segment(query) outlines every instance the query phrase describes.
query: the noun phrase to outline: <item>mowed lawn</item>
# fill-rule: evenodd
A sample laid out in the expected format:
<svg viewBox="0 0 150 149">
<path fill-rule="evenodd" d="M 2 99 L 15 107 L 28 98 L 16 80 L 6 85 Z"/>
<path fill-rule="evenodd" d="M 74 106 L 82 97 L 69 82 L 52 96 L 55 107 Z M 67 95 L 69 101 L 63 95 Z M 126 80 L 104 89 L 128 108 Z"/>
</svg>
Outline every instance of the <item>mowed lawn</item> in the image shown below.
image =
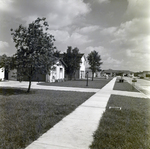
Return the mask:
<svg viewBox="0 0 150 149">
<path fill-rule="evenodd" d="M 90 78 L 88 81 L 88 86 L 86 86 L 87 84 L 87 80 L 82 80 L 66 81 L 62 82 L 48 83 L 38 83 L 38 85 L 42 85 L 53 86 L 70 87 L 74 87 L 89 88 L 93 88 L 100 89 L 106 85 L 112 78 L 106 79 L 102 78 L 100 79 L 96 79 L 92 81 L 91 80 Z"/>
<path fill-rule="evenodd" d="M 19 149 L 24 148 L 35 140 L 49 129 L 52 127 L 64 117 L 74 110 L 77 107 L 85 101 L 95 93 L 70 92 L 62 91 L 35 90 L 32 90 L 31 93 L 27 94 L 25 90 L 21 89 L 7 88 L 0 88 L 0 149 Z"/>
<path fill-rule="evenodd" d="M 116 95 L 111 95 L 111 96 L 107 105 L 106 110 L 103 114 L 103 115 L 100 121 L 98 128 L 94 134 L 94 140 L 90 147 L 92 149 L 149 149 L 150 147 L 150 99 L 146 98 L 139 98 L 131 97 Z M 125 91 L 133 91 L 132 86 L 125 82 L 126 83 L 117 83 L 117 81 L 113 89 L 119 89 Z M 115 108 L 110 108 L 110 107 L 114 107 Z M 138 91 L 136 90 L 134 89 L 134 91 Z"/>
<path fill-rule="evenodd" d="M 126 81 L 122 83 L 117 80 L 115 83 L 113 90 L 127 91 L 133 92 L 137 92 L 139 91 L 127 82 Z"/>
</svg>

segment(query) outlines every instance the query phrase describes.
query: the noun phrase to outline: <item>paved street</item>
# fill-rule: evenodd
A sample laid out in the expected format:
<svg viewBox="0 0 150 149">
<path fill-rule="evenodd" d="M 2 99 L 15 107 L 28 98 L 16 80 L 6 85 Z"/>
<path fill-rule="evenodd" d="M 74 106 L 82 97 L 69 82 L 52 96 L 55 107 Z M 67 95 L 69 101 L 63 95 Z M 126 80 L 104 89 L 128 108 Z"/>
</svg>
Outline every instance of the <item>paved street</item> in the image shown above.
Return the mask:
<svg viewBox="0 0 150 149">
<path fill-rule="evenodd" d="M 150 99 L 150 81 L 148 80 L 141 79 L 137 79 L 137 82 L 135 82 L 135 87 L 140 91 L 147 95 L 147 97 L 149 97 Z M 124 77 L 124 79 L 126 79 L 131 85 L 132 83 L 132 79 L 134 78 Z"/>
</svg>

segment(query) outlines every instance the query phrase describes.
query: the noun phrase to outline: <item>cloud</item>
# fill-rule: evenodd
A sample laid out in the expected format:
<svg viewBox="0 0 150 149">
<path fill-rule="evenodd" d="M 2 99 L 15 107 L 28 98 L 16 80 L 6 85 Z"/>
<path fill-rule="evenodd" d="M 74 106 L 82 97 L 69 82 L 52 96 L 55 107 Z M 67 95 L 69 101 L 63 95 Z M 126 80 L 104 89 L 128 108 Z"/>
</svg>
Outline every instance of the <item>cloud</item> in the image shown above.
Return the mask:
<svg viewBox="0 0 150 149">
<path fill-rule="evenodd" d="M 128 0 L 128 6 L 126 14 L 128 17 L 143 18 L 144 16 L 144 18 L 149 16 L 149 11 L 150 1 L 148 0 Z"/>
<path fill-rule="evenodd" d="M 5 54 L 9 55 L 9 50 L 8 50 L 10 46 L 8 42 L 4 41 L 0 41 L 0 55 Z"/>
<path fill-rule="evenodd" d="M 25 13 L 24 17 L 21 19 L 28 23 L 32 19 L 30 18 L 34 18 L 34 21 L 37 16 L 42 17 L 46 17 L 51 29 L 59 29 L 60 27 L 64 27 L 72 24 L 76 19 L 81 17 L 84 16 L 91 11 L 89 4 L 83 2 L 83 0 L 58 0 L 56 1 L 52 0 L 40 1 L 36 1 L 32 0 L 35 1 L 29 4 L 32 6 L 32 9 L 30 9 L 30 12 Z M 24 8 L 22 9 L 29 8 L 27 7 L 28 3 L 27 2 L 24 2 L 24 6 L 20 6 Z M 41 14 L 41 9 L 43 10 Z M 44 6 L 43 4 L 44 2 Z M 32 11 L 33 9 L 33 13 Z"/>
<path fill-rule="evenodd" d="M 16 18 L 20 18 L 26 25 L 30 23 L 36 19 L 38 17 L 46 17 L 51 29 L 56 29 L 70 25 L 78 19 L 78 18 L 83 17 L 91 11 L 90 5 L 82 0 L 54 0 L 44 0 L 46 1 L 39 0 L 41 1 L 34 0 L 30 1 L 30 0 L 21 1 L 15 0 L 1 0 L 0 3 L 0 10 L 5 11 L 9 11 L 11 17 Z"/>
<path fill-rule="evenodd" d="M 99 29 L 100 27 L 97 25 L 92 25 L 94 26 L 90 25 L 92 26 L 86 26 L 79 29 L 80 28 L 76 29 L 77 32 L 82 33 L 88 33 L 93 32 Z"/>
<path fill-rule="evenodd" d="M 131 0 L 129 1 L 128 2 L 128 9 L 127 7 L 126 15 L 130 16 L 126 21 L 122 23 L 115 29 L 111 28 L 102 30 L 104 31 L 101 32 L 107 34 L 112 34 L 111 43 L 112 47 L 118 46 L 116 47 L 120 48 L 120 53 L 118 49 L 118 51 L 115 56 L 112 52 L 110 56 L 123 58 L 126 61 L 123 65 L 128 68 L 129 66 L 129 68 L 133 67 L 133 69 L 137 68 L 143 70 L 141 69 L 149 70 L 150 68 L 150 27 L 149 29 L 150 23 L 150 17 L 147 12 L 148 12 L 147 6 L 145 5 L 148 5 L 147 1 Z"/>
<path fill-rule="evenodd" d="M 68 31 L 60 30 L 52 30 L 51 29 L 50 34 L 54 35 L 54 36 L 56 40 L 56 42 L 58 42 L 62 44 L 64 44 L 68 46 L 70 45 L 74 46 L 78 46 L 91 42 L 91 41 L 89 38 L 88 40 L 88 36 L 80 34 L 76 32 L 74 32 L 70 34 L 69 33 Z"/>
<path fill-rule="evenodd" d="M 11 7 L 11 5 L 13 2 L 13 0 L 0 0 L 0 10 L 3 11 L 10 11 Z"/>
<path fill-rule="evenodd" d="M 62 43 L 66 43 L 70 37 L 69 33 L 67 31 L 59 30 L 50 30 L 49 33 L 53 35 L 54 35 L 54 36 L 56 40 L 57 41 Z"/>
<path fill-rule="evenodd" d="M 100 4 L 103 3 L 110 3 L 110 0 L 98 0 L 98 1 Z"/>
<path fill-rule="evenodd" d="M 88 36 L 87 36 L 74 32 L 71 36 L 70 41 L 71 39 L 72 44 L 80 45 L 83 44 L 91 42 L 93 40 L 88 39 Z"/>
<path fill-rule="evenodd" d="M 106 51 L 104 47 L 102 46 L 95 47 L 91 46 L 90 46 L 85 49 L 86 53 L 90 53 L 90 52 L 95 50 L 96 51 L 100 54 L 100 55 L 105 53 Z"/>
<path fill-rule="evenodd" d="M 102 46 L 94 47 L 90 46 L 85 49 L 86 53 L 88 53 L 88 54 L 92 51 L 94 50 L 98 52 L 101 57 L 102 60 L 101 61 L 103 62 L 102 69 L 110 69 L 108 68 L 116 69 L 122 65 L 124 61 L 122 60 L 123 59 L 119 60 L 116 58 L 114 58 L 111 52 L 114 52 L 109 50 L 110 49 L 106 49 Z"/>
<path fill-rule="evenodd" d="M 4 41 L 0 41 L 0 49 L 6 48 L 9 47 L 9 43 Z"/>
<path fill-rule="evenodd" d="M 107 27 L 109 28 L 105 28 L 100 31 L 100 33 L 104 34 L 105 35 L 112 35 L 117 29 L 117 27 Z"/>
</svg>

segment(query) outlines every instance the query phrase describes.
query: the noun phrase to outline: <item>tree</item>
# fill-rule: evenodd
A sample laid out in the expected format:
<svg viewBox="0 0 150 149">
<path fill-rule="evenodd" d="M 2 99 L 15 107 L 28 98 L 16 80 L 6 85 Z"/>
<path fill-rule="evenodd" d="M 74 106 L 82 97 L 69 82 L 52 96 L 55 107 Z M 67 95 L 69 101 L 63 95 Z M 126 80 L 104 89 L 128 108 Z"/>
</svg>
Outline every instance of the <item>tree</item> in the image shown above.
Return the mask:
<svg viewBox="0 0 150 149">
<path fill-rule="evenodd" d="M 13 37 L 13 41 L 15 42 L 15 46 L 17 49 L 17 51 L 15 55 L 14 54 L 15 62 L 15 66 L 17 70 L 17 76 L 21 77 L 26 76 L 27 76 L 29 83 L 29 84 L 27 92 L 31 91 L 30 90 L 32 78 L 36 73 L 45 74 L 49 73 L 54 60 L 55 59 L 53 55 L 55 47 L 54 46 L 54 40 L 55 42 L 54 36 L 53 36 L 48 33 L 47 34 L 48 27 L 48 23 L 46 22 L 46 18 L 37 18 L 36 20 L 29 24 L 27 28 L 21 25 L 20 24 L 19 28 L 13 31 L 13 29 L 11 29 L 12 33 L 11 34 Z"/>
<path fill-rule="evenodd" d="M 3 72 L 4 71 L 8 73 L 10 70 L 14 69 L 14 57 L 9 57 L 5 54 L 4 53 L 1 57 L 0 55 L 0 69 L 1 67 Z M 6 78 L 5 77 L 5 79 L 6 79 Z"/>
<path fill-rule="evenodd" d="M 68 65 L 67 66 L 65 69 L 66 73 L 69 77 L 70 81 L 74 75 L 75 78 L 75 75 L 76 71 L 80 68 L 81 58 L 81 54 L 79 53 L 79 49 L 77 47 L 73 49 L 72 48 L 71 46 L 68 46 L 67 52 L 63 54 L 63 58 L 64 62 Z"/>
<path fill-rule="evenodd" d="M 53 55 L 58 58 L 60 58 L 60 54 L 61 56 L 60 51 L 56 50 Z"/>
<path fill-rule="evenodd" d="M 100 70 L 100 65 L 102 64 L 100 56 L 98 53 L 99 52 L 96 52 L 95 50 L 93 51 L 89 54 L 88 55 L 87 57 L 89 65 L 91 66 L 89 67 L 92 71 L 92 80 L 93 82 L 94 74 L 95 72 Z"/>
</svg>

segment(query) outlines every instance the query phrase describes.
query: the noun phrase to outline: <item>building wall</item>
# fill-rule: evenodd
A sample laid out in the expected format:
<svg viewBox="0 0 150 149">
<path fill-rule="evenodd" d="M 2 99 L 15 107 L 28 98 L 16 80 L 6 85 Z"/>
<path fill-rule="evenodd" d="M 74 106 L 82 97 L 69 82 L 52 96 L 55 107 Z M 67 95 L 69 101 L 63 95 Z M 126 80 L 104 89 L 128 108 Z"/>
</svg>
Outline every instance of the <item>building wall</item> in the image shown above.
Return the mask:
<svg viewBox="0 0 150 149">
<path fill-rule="evenodd" d="M 0 68 L 0 80 L 4 80 L 4 74 L 5 76 L 4 72 L 4 68 Z"/>
<path fill-rule="evenodd" d="M 79 76 L 80 79 L 85 78 L 85 73 L 86 63 L 85 58 L 86 57 L 82 56 L 80 65 Z"/>
<path fill-rule="evenodd" d="M 53 66 L 53 70 L 50 70 L 50 76 L 48 73 L 46 76 L 46 82 L 54 82 L 59 81 L 57 82 L 62 81 L 64 80 L 65 70 L 64 66 L 61 64 L 57 65 L 58 63 L 54 65 Z"/>
</svg>

